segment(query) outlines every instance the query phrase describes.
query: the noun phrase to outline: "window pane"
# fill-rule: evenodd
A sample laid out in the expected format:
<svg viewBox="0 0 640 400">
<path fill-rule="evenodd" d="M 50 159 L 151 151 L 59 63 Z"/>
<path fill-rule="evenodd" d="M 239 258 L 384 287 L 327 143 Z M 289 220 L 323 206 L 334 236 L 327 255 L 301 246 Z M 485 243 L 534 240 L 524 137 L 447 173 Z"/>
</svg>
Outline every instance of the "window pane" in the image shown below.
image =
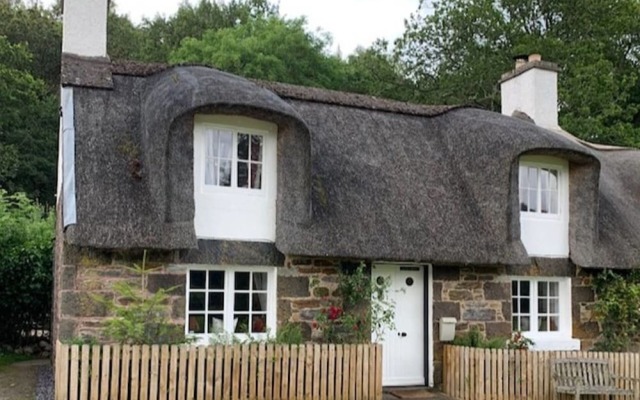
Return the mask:
<svg viewBox="0 0 640 400">
<path fill-rule="evenodd" d="M 540 206 L 541 213 L 549 213 L 549 208 L 550 210 L 549 204 L 549 200 L 550 192 L 547 190 L 543 190 L 545 191 L 541 191 L 541 208 Z"/>
<path fill-rule="evenodd" d="M 512 313 L 518 313 L 518 303 L 517 299 L 513 299 L 512 302 Z"/>
<path fill-rule="evenodd" d="M 219 177 L 219 186 L 231 186 L 231 161 L 226 160 L 222 160 L 221 162 L 220 160 Z"/>
<path fill-rule="evenodd" d="M 529 317 L 521 317 L 520 320 L 520 330 L 523 331 L 530 331 L 530 322 Z"/>
<path fill-rule="evenodd" d="M 215 292 L 213 293 L 209 293 L 209 297 L 208 308 L 209 311 L 223 311 L 224 309 L 224 293 L 222 292 Z"/>
<path fill-rule="evenodd" d="M 512 296 L 517 296 L 518 294 L 518 281 L 514 280 L 513 282 L 512 280 Z"/>
<path fill-rule="evenodd" d="M 204 315 L 189 315 L 189 331 L 195 333 L 205 333 L 205 320 Z"/>
<path fill-rule="evenodd" d="M 558 331 L 559 329 L 559 318 L 558 316 L 554 316 L 549 318 L 549 330 L 552 331 Z"/>
<path fill-rule="evenodd" d="M 553 169 L 549 171 L 549 188 L 552 190 L 557 190 L 558 188 L 558 171 Z"/>
<path fill-rule="evenodd" d="M 536 212 L 537 208 L 538 197 L 538 193 L 537 189 L 533 188 L 532 187 L 529 191 L 529 197 L 528 195 L 529 203 L 528 201 L 529 211 L 532 212 Z"/>
<path fill-rule="evenodd" d="M 548 313 L 547 302 L 547 300 L 545 299 L 539 299 L 538 302 L 538 312 L 540 313 L 544 313 L 544 314 Z"/>
<path fill-rule="evenodd" d="M 540 189 L 543 190 L 547 190 L 549 185 L 549 172 L 548 170 L 544 168 L 540 170 Z"/>
<path fill-rule="evenodd" d="M 249 320 L 249 316 L 244 314 L 235 314 L 234 317 L 234 321 L 236 321 L 234 332 L 237 333 L 249 333 L 250 331 Z"/>
<path fill-rule="evenodd" d="M 206 158 L 213 158 L 218 157 L 218 146 L 219 136 L 218 131 L 208 131 L 206 134 Z"/>
<path fill-rule="evenodd" d="M 520 189 L 519 191 L 520 207 L 520 211 L 522 211 L 527 212 L 529 207 L 528 206 L 528 189 Z"/>
<path fill-rule="evenodd" d="M 204 289 L 205 287 L 206 275 L 206 271 L 196 271 L 192 270 L 191 272 L 190 270 L 190 288 L 193 289 Z"/>
<path fill-rule="evenodd" d="M 224 289 L 224 278 L 225 272 L 223 271 L 209 271 L 209 289 L 220 289 L 218 290 Z"/>
<path fill-rule="evenodd" d="M 189 310 L 192 311 L 204 311 L 205 309 L 205 293 L 203 292 L 196 292 L 194 293 L 190 293 L 189 296 Z"/>
<path fill-rule="evenodd" d="M 236 272 L 235 275 L 235 289 L 238 290 L 249 290 L 250 286 L 250 273 L 248 272 Z"/>
<path fill-rule="evenodd" d="M 548 290 L 548 283 L 546 282 L 538 282 L 538 295 L 541 296 L 547 296 Z"/>
<path fill-rule="evenodd" d="M 538 168 L 534 167 L 529 167 L 528 186 L 529 188 L 537 190 L 538 188 Z"/>
<path fill-rule="evenodd" d="M 258 135 L 252 135 L 251 138 L 251 160 L 254 161 L 262 161 L 262 136 Z"/>
<path fill-rule="evenodd" d="M 554 191 L 550 192 L 550 210 L 549 210 L 551 214 L 558 214 L 559 210 L 558 203 L 558 195 L 557 191 Z"/>
<path fill-rule="evenodd" d="M 557 299 L 549 299 L 549 312 L 555 314 L 559 313 L 559 300 Z"/>
<path fill-rule="evenodd" d="M 237 187 L 241 188 L 245 188 L 249 187 L 248 184 L 248 163 L 244 162 L 238 162 L 237 165 L 238 169 L 237 174 Z"/>
<path fill-rule="evenodd" d="M 530 294 L 530 282 L 528 281 L 520 281 L 520 296 L 529 296 Z"/>
<path fill-rule="evenodd" d="M 219 163 L 217 159 L 207 159 L 205 166 L 205 185 L 217 185 L 218 173 L 218 163 Z"/>
<path fill-rule="evenodd" d="M 262 166 L 261 164 L 257 164 L 253 163 L 255 164 L 251 164 L 251 188 L 257 189 L 261 189 L 261 178 Z"/>
<path fill-rule="evenodd" d="M 559 283 L 557 282 L 549 282 L 549 295 L 555 297 L 559 296 Z"/>
<path fill-rule="evenodd" d="M 251 332 L 254 333 L 261 333 L 266 332 L 267 322 L 267 318 L 266 314 L 260 314 L 258 315 L 253 315 L 252 317 L 252 321 Z"/>
<path fill-rule="evenodd" d="M 253 275 L 253 290 L 267 290 L 267 273 L 261 272 L 254 272 Z"/>
<path fill-rule="evenodd" d="M 267 311 L 267 294 L 265 293 L 254 293 L 252 297 L 252 311 Z"/>
<path fill-rule="evenodd" d="M 528 298 L 521 298 L 520 301 L 520 312 L 524 314 L 526 314 L 530 313 L 530 302 Z"/>
<path fill-rule="evenodd" d="M 218 157 L 225 159 L 232 159 L 232 152 L 233 134 L 230 132 L 221 131 L 220 133 L 219 152 Z"/>
<path fill-rule="evenodd" d="M 238 134 L 238 144 L 237 153 L 238 159 L 243 160 L 248 160 L 249 158 L 249 135 L 247 134 Z"/>
<path fill-rule="evenodd" d="M 249 293 L 236 293 L 234 296 L 234 310 L 237 311 L 249 311 Z"/>
<path fill-rule="evenodd" d="M 223 320 L 224 322 L 223 315 L 221 314 L 212 314 L 208 316 L 208 332 L 211 333 L 220 333 L 224 332 L 224 325 Z"/>
<path fill-rule="evenodd" d="M 512 330 L 516 331 L 521 330 L 520 326 L 519 325 L 519 321 L 517 316 L 513 316 L 512 319 Z"/>
<path fill-rule="evenodd" d="M 546 317 L 539 317 L 538 320 L 538 330 L 541 331 L 548 331 L 548 318 Z"/>
<path fill-rule="evenodd" d="M 519 187 L 522 188 L 528 188 L 528 171 L 527 167 L 523 166 L 519 166 Z"/>
</svg>

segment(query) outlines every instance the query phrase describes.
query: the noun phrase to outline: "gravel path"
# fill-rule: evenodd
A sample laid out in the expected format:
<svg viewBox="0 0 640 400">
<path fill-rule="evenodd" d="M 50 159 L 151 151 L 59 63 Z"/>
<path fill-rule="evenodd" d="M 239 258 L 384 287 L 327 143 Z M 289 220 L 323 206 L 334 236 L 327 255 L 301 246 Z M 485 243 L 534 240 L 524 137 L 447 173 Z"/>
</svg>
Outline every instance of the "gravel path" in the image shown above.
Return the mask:
<svg viewBox="0 0 640 400">
<path fill-rule="evenodd" d="M 49 360 L 31 360 L 10 365 L 0 371 L 0 400 L 32 400 L 36 398 L 37 384 L 40 369 L 49 367 Z M 47 398 L 43 397 L 42 400 L 48 400 L 53 397 Z"/>
</svg>

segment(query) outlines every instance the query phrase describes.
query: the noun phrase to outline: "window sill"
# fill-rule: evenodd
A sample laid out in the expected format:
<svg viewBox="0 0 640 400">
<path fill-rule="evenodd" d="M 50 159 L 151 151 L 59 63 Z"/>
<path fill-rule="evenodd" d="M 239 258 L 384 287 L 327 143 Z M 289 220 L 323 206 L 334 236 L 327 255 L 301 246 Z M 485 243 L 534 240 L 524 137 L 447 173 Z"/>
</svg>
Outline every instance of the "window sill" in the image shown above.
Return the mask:
<svg viewBox="0 0 640 400">
<path fill-rule="evenodd" d="M 534 345 L 531 349 L 536 351 L 549 350 L 553 351 L 568 350 L 581 350 L 581 343 L 579 339 L 565 338 L 545 338 L 541 339 L 530 336 L 524 335 L 534 341 Z"/>
</svg>

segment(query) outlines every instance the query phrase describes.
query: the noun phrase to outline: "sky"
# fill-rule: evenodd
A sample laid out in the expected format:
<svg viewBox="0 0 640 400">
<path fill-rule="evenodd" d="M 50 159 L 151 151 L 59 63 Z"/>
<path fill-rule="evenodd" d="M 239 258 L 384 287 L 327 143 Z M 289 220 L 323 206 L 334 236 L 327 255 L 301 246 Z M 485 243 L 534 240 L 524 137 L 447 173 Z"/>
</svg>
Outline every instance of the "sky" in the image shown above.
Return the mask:
<svg viewBox="0 0 640 400">
<path fill-rule="evenodd" d="M 420 0 L 279 0 L 281 14 L 291 18 L 302 16 L 307 16 L 308 26 L 311 30 L 320 29 L 331 34 L 333 41 L 333 51 L 339 50 L 343 56 L 350 54 L 359 46 L 368 47 L 378 38 L 384 38 L 392 41 L 404 32 L 404 20 L 409 18 L 410 14 L 418 9 Z M 134 23 L 140 22 L 143 17 L 151 18 L 158 14 L 166 16 L 176 13 L 181 0 L 116 0 L 117 9 L 120 14 L 128 14 Z M 54 0 L 43 0 L 44 5 L 50 5 Z M 193 3 L 198 0 L 188 0 Z"/>
</svg>

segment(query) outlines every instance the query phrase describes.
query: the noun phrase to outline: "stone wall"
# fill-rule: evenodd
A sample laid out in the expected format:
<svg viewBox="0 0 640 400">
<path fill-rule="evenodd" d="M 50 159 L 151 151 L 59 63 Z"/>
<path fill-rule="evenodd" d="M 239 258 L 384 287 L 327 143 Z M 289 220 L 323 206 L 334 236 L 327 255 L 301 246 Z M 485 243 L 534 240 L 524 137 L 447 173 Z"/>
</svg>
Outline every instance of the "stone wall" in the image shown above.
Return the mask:
<svg viewBox="0 0 640 400">
<path fill-rule="evenodd" d="M 572 304 L 573 338 L 581 340 L 582 349 L 591 349 L 599 333 L 599 328 L 592 315 L 593 306 L 595 299 L 591 284 L 594 274 L 578 268 L 567 260 L 557 259 L 536 259 L 532 265 L 527 267 L 477 267 L 433 266 L 433 327 L 434 349 L 434 380 L 436 384 L 442 383 L 442 351 L 444 343 L 439 341 L 439 320 L 443 317 L 453 317 L 457 319 L 456 334 L 463 334 L 476 327 L 487 337 L 509 337 L 511 333 L 511 285 L 508 276 L 542 276 L 571 277 L 572 285 Z"/>
<path fill-rule="evenodd" d="M 68 246 L 61 263 L 56 266 L 55 320 L 56 337 L 62 341 L 83 337 L 101 338 L 101 329 L 105 318 L 109 314 L 106 305 L 97 300 L 96 296 L 124 303 L 125 299 L 118 299 L 112 287 L 117 282 L 130 282 L 135 285 L 141 285 L 141 277 L 128 269 L 133 263 L 142 264 L 142 252 L 136 251 L 125 253 L 79 249 Z M 162 288 L 178 287 L 171 294 L 169 302 L 171 321 L 184 327 L 186 268 L 169 267 L 177 255 L 172 252 L 149 252 L 147 256 L 147 267 L 155 269 L 148 276 L 147 289 L 151 294 Z"/>
<path fill-rule="evenodd" d="M 279 326 L 286 323 L 295 323 L 299 324 L 306 339 L 315 339 L 313 325 L 318 313 L 329 303 L 335 303 L 340 301 L 340 295 L 338 291 L 338 274 L 340 266 L 340 262 L 336 260 L 287 257 L 285 263 L 285 267 L 278 269 L 278 282 L 277 291 L 278 304 L 277 317 Z"/>
</svg>

